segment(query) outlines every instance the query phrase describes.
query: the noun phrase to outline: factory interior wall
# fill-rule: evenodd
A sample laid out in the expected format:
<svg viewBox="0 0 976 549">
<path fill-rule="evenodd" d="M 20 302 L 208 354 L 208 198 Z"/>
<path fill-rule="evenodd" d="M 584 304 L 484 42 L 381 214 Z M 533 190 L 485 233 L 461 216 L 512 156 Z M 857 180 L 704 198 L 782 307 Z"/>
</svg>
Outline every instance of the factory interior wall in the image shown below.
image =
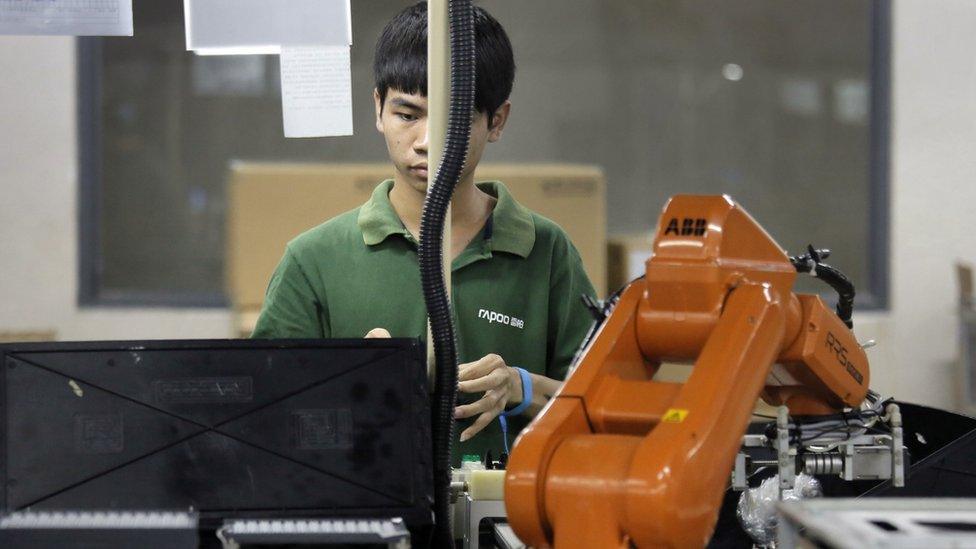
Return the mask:
<svg viewBox="0 0 976 549">
<path fill-rule="evenodd" d="M 949 407 L 958 399 L 958 304 L 954 264 L 958 261 L 976 263 L 976 233 L 972 226 L 976 190 L 976 66 L 971 55 L 976 47 L 976 4 L 968 0 L 940 0 L 936 2 L 896 0 L 893 4 L 891 179 L 891 310 L 883 336 L 886 348 L 880 356 L 891 366 L 879 365 L 876 370 L 890 376 L 890 388 L 914 400 Z"/>
<path fill-rule="evenodd" d="M 60 340 L 119 339 L 206 338 L 231 337 L 230 312 L 218 309 L 112 308 L 78 308 L 78 192 L 75 40 L 62 37 L 0 37 L 0 192 L 0 303 L 0 331 L 34 331 L 55 330 Z"/>
<path fill-rule="evenodd" d="M 976 47 L 976 5 L 969 0 L 940 0 L 937 4 L 915 0 L 896 0 L 893 7 L 890 271 L 889 311 L 857 314 L 856 324 L 859 339 L 877 339 L 878 346 L 870 350 L 873 386 L 903 399 L 949 408 L 957 407 L 957 340 L 956 287 L 953 266 L 957 260 L 976 262 L 976 235 L 969 223 L 976 199 L 976 70 L 970 54 Z M 77 167 L 75 47 L 73 39 L 45 37 L 0 37 L 0 210 L 0 331 L 53 329 L 64 340 L 231 337 L 231 313 L 221 309 L 125 308 L 80 308 L 77 304 L 78 270 L 77 247 L 78 171 Z"/>
</svg>

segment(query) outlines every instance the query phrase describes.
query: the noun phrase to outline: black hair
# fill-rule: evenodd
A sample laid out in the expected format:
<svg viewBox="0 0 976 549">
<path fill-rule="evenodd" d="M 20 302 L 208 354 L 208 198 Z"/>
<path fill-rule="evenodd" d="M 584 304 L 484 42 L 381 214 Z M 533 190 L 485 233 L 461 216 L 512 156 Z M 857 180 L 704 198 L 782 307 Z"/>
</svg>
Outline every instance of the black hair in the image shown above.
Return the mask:
<svg viewBox="0 0 976 549">
<path fill-rule="evenodd" d="M 374 54 L 374 80 L 382 106 L 390 89 L 408 93 L 427 95 L 427 2 L 421 1 L 403 10 L 388 23 L 379 37 Z M 475 5 L 474 10 L 476 41 L 476 81 L 475 110 L 486 113 L 491 127 L 491 117 L 510 96 L 514 80 L 515 66 L 513 52 L 509 38 L 500 23 L 481 7 Z"/>
</svg>

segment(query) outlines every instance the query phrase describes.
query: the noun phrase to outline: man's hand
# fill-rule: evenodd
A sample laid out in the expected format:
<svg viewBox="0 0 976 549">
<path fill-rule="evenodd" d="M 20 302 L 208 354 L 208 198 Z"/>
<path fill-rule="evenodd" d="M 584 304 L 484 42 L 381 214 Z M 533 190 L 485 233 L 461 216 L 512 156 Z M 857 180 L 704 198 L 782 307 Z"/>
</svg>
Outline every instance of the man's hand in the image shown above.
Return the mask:
<svg viewBox="0 0 976 549">
<path fill-rule="evenodd" d="M 508 366 L 499 355 L 489 354 L 477 361 L 459 365 L 458 384 L 459 391 L 465 393 L 477 393 L 484 392 L 484 396 L 479 400 L 471 404 L 455 407 L 455 418 L 466 418 L 480 415 L 460 436 L 460 441 L 466 441 L 486 427 L 490 422 L 504 411 L 506 407 L 520 404 L 523 396 L 521 378 L 517 370 Z"/>
</svg>

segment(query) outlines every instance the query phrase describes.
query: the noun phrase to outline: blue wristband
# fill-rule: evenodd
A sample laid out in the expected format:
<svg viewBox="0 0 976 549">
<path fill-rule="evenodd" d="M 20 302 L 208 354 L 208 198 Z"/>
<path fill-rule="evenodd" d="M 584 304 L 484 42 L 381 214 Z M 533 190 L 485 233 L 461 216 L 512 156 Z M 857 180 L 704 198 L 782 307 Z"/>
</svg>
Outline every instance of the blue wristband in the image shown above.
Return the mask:
<svg viewBox="0 0 976 549">
<path fill-rule="evenodd" d="M 532 397 L 532 380 L 530 374 L 523 368 L 516 367 L 513 369 L 517 370 L 520 376 L 522 384 L 523 394 L 522 402 L 514 408 L 506 411 L 501 414 L 504 416 L 512 416 L 519 415 L 527 409 L 531 403 Z"/>
</svg>

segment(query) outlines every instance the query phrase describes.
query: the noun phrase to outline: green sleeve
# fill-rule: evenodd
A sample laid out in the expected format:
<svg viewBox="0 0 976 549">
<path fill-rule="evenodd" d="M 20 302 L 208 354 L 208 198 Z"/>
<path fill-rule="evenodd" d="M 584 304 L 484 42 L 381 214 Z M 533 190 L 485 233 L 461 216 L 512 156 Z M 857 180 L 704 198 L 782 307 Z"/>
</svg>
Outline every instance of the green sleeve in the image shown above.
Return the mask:
<svg viewBox="0 0 976 549">
<path fill-rule="evenodd" d="M 330 331 L 324 311 L 327 311 L 324 301 L 317 295 L 300 263 L 290 248 L 286 248 L 284 255 L 272 276 L 267 289 L 263 306 L 251 338 L 329 338 Z"/>
<path fill-rule="evenodd" d="M 549 323 L 546 376 L 558 380 L 564 380 L 571 362 L 593 322 L 593 318 L 581 299 L 583 293 L 595 299 L 595 291 L 584 269 L 578 252 L 566 236 L 557 245 L 553 255 L 551 285 L 549 295 Z"/>
</svg>

